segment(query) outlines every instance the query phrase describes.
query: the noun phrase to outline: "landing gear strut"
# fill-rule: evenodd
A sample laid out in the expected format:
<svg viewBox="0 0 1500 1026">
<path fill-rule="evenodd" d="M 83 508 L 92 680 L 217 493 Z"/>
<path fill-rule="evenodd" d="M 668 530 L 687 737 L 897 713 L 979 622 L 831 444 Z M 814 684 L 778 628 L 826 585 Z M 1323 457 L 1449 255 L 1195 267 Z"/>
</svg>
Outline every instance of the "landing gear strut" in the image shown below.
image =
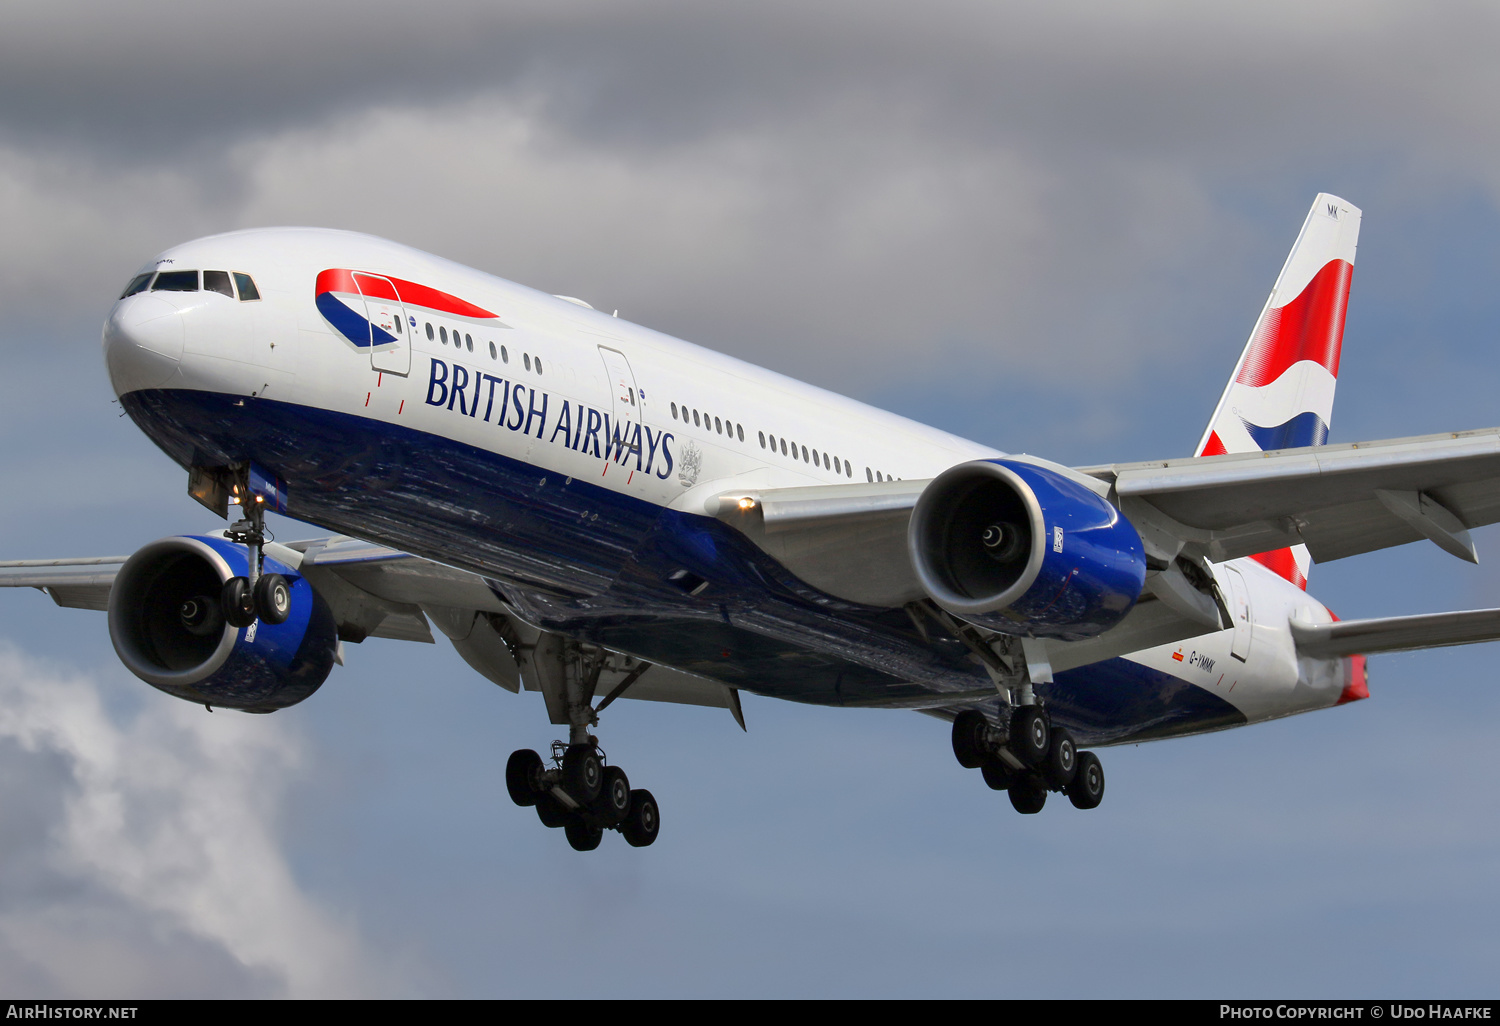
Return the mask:
<svg viewBox="0 0 1500 1026">
<path fill-rule="evenodd" d="M 991 789 L 1008 792 L 1013 807 L 1022 814 L 1036 814 L 1044 807 L 1049 792 L 1062 792 L 1077 809 L 1094 809 L 1101 803 L 1104 791 L 1104 773 L 1099 758 L 1089 751 L 1079 752 L 1070 731 L 1053 726 L 1043 707 L 1035 704 L 1015 707 L 1003 726 L 993 723 L 976 708 L 962 712 L 954 719 L 952 740 L 955 757 L 964 768 L 980 768 L 985 782 Z"/>
<path fill-rule="evenodd" d="M 272 625 L 283 623 L 289 615 L 291 606 L 290 586 L 282 574 L 262 574 L 263 548 L 266 538 L 264 523 L 264 497 L 258 494 L 251 495 L 248 469 L 240 472 L 232 491 L 239 497 L 244 516 L 225 532 L 226 540 L 247 546 L 247 576 L 231 577 L 223 586 L 220 597 L 221 609 L 226 622 L 236 628 L 248 627 L 258 619 Z"/>
<path fill-rule="evenodd" d="M 654 797 L 649 790 L 632 789 L 624 769 L 610 764 L 590 729 L 598 723 L 598 711 L 642 676 L 651 664 L 637 663 L 597 708 L 591 702 L 610 653 L 571 641 L 559 635 L 544 633 L 533 646 L 523 646 L 516 654 L 524 676 L 529 676 L 543 691 L 552 722 L 569 725 L 568 741 L 553 741 L 549 763 L 533 750 L 518 750 L 511 755 L 506 768 L 507 791 L 516 806 L 535 806 L 544 826 L 563 829 L 570 845 L 581 852 L 598 848 L 605 830 L 617 830 L 632 847 L 652 845 L 659 831 L 660 813 Z"/>
</svg>

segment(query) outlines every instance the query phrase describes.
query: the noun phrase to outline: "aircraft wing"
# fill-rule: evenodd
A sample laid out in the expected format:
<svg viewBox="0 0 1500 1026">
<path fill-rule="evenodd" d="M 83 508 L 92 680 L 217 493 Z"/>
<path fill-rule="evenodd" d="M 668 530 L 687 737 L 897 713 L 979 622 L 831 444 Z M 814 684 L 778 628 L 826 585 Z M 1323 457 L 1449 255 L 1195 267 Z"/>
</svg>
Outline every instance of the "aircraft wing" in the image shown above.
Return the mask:
<svg viewBox="0 0 1500 1026">
<path fill-rule="evenodd" d="M 541 632 L 507 614 L 511 613 L 483 577 L 380 545 L 344 536 L 285 543 L 269 542 L 265 554 L 303 574 L 330 606 L 342 641 L 359 642 L 369 637 L 434 644 L 429 619 L 446 635 L 466 662 L 487 679 L 509 690 L 539 690 L 517 666 L 517 653 L 536 644 Z M 32 587 L 47 593 L 59 606 L 107 611 L 113 581 L 127 555 L 36 560 L 0 561 L 0 587 Z M 600 694 L 632 699 L 727 708 L 743 726 L 738 697 L 728 685 L 664 665 L 606 663 L 598 683 Z"/>
<path fill-rule="evenodd" d="M 1478 561 L 1467 529 L 1500 521 L 1500 428 L 1380 441 L 1082 468 L 1083 472 L 1110 483 L 1113 497 L 1136 526 L 1172 533 L 1215 563 L 1303 542 L 1319 563 L 1426 538 L 1460 558 Z"/>
<path fill-rule="evenodd" d="M 1299 655 L 1315 658 L 1331 658 L 1357 654 L 1406 651 L 1500 640 L 1500 609 L 1473 610 L 1314 624 L 1292 619 L 1291 630 Z"/>
</svg>

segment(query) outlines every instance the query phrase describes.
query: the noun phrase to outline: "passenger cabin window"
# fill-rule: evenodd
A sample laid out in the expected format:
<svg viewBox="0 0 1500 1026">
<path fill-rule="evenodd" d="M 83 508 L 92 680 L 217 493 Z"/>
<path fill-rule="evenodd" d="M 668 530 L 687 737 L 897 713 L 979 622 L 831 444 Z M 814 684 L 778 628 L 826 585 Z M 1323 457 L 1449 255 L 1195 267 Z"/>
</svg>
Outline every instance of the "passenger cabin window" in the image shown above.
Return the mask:
<svg viewBox="0 0 1500 1026">
<path fill-rule="evenodd" d="M 162 291 L 195 292 L 199 290 L 199 272 L 195 270 L 178 270 L 158 273 L 151 291 Z"/>
<path fill-rule="evenodd" d="M 529 371 L 531 370 L 531 359 L 528 352 L 527 354 L 523 354 L 525 368 Z"/>
<path fill-rule="evenodd" d="M 203 291 L 212 291 L 233 299 L 234 293 L 228 271 L 216 270 L 204 270 L 203 275 Z"/>
<path fill-rule="evenodd" d="M 507 349 L 503 344 L 500 348 L 502 362 L 508 364 L 509 358 Z"/>
<path fill-rule="evenodd" d="M 150 283 L 155 272 L 146 272 L 133 278 L 122 293 L 119 298 L 123 299 L 146 290 Z"/>
<path fill-rule="evenodd" d="M 249 275 L 241 272 L 232 272 L 238 290 L 240 302 L 253 301 L 259 301 L 261 297 L 253 280 Z"/>
<path fill-rule="evenodd" d="M 695 409 L 693 412 L 693 417 L 695 426 L 701 426 L 699 411 Z"/>
<path fill-rule="evenodd" d="M 497 351 L 495 343 L 492 340 L 489 344 L 489 353 L 492 360 L 497 359 Z"/>
<path fill-rule="evenodd" d="M 535 361 L 535 369 L 538 375 L 542 375 L 543 371 L 542 362 L 539 356 Z M 633 404 L 633 398 L 632 400 L 632 406 Z"/>
<path fill-rule="evenodd" d="M 677 404 L 674 402 L 670 403 L 671 410 L 671 414 L 674 419 L 678 419 L 678 411 Z"/>
<path fill-rule="evenodd" d="M 465 347 L 467 351 L 472 352 L 474 347 L 472 337 L 467 332 L 464 337 L 465 339 Z"/>
<path fill-rule="evenodd" d="M 445 326 L 439 326 L 439 332 L 442 344 L 446 345 L 448 342 L 448 334 Z"/>
</svg>

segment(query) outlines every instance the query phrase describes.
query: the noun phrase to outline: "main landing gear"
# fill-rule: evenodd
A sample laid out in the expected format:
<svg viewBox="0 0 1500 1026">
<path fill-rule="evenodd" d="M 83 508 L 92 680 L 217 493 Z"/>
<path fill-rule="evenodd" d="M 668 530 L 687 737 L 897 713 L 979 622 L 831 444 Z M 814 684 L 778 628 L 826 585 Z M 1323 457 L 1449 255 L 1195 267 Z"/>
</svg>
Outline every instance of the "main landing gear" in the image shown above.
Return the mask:
<svg viewBox="0 0 1500 1026">
<path fill-rule="evenodd" d="M 516 655 L 523 677 L 529 677 L 544 694 L 551 721 L 569 726 L 569 740 L 552 742 L 550 764 L 529 748 L 512 753 L 506 767 L 506 787 L 515 805 L 535 808 L 544 827 L 562 828 L 571 847 L 582 852 L 598 848 L 606 829 L 618 830 L 632 847 L 651 846 L 659 833 L 660 815 L 656 800 L 649 790 L 632 789 L 624 770 L 608 763 L 589 728 L 597 724 L 599 711 L 630 687 L 651 665 L 637 662 L 597 708 L 591 704 L 601 673 L 613 654 L 551 633 L 543 633 L 534 644 L 517 646 Z"/>
<path fill-rule="evenodd" d="M 534 806 L 544 827 L 562 828 L 571 847 L 582 852 L 599 847 L 605 829 L 617 829 L 631 846 L 648 847 L 657 837 L 660 823 L 659 810 L 650 790 L 632 789 L 623 769 L 607 764 L 592 735 L 585 743 L 569 745 L 557 740 L 552 746 L 551 769 L 536 752 L 528 749 L 513 752 L 506 766 L 506 785 L 511 798 L 517 806 Z"/>
<path fill-rule="evenodd" d="M 962 712 L 954 720 L 952 738 L 954 753 L 962 767 L 981 769 L 986 784 L 993 790 L 1007 791 L 1014 809 L 1023 814 L 1036 814 L 1044 807 L 1049 792 L 1062 792 L 1077 809 L 1093 809 L 1101 803 L 1104 791 L 1104 774 L 1099 759 L 1092 752 L 1078 751 L 1072 735 L 1064 728 L 1054 728 L 1040 705 L 1027 705 L 1015 707 L 1004 730 L 991 723 L 982 712 L 973 709 Z"/>
</svg>

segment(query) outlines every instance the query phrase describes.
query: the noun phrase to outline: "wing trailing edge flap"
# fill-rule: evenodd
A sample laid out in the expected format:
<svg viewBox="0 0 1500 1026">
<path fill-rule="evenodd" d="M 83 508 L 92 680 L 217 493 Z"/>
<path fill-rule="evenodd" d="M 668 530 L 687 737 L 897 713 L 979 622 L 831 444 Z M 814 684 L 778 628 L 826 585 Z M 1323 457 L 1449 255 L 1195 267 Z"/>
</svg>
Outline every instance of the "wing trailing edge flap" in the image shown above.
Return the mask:
<svg viewBox="0 0 1500 1026">
<path fill-rule="evenodd" d="M 559 687 L 545 688 L 538 677 L 550 660 L 533 660 L 530 653 L 558 638 L 505 613 L 424 603 L 421 608 L 470 667 L 492 682 L 514 693 L 524 691 L 555 695 Z M 649 664 L 620 653 L 607 652 L 595 689 L 595 696 L 608 696 L 621 684 L 627 685 L 617 698 L 728 709 L 744 727 L 737 692 L 726 684 L 665 666 Z M 554 711 L 554 722 L 567 723 L 566 710 Z"/>
<path fill-rule="evenodd" d="M 1292 619 L 1290 626 L 1299 655 L 1312 658 L 1330 658 L 1453 646 L 1500 640 L 1500 609 L 1474 610 L 1322 623 L 1315 624 Z"/>
<path fill-rule="evenodd" d="M 1150 552 L 1156 539 L 1175 539 L 1176 551 L 1150 553 L 1170 560 L 1179 553 L 1218 562 L 1302 543 L 1320 563 L 1427 538 L 1452 554 L 1471 561 L 1478 559 L 1468 529 L 1500 521 L 1500 428 L 1446 434 L 1255 453 L 1078 468 L 1111 484 L 1111 497 L 1141 531 Z"/>
<path fill-rule="evenodd" d="M 67 559 L 21 560 L 0 562 L 0 587 L 34 587 L 49 595 L 58 606 L 103 611 L 107 609 L 114 576 L 128 557 L 124 556 Z"/>
</svg>

